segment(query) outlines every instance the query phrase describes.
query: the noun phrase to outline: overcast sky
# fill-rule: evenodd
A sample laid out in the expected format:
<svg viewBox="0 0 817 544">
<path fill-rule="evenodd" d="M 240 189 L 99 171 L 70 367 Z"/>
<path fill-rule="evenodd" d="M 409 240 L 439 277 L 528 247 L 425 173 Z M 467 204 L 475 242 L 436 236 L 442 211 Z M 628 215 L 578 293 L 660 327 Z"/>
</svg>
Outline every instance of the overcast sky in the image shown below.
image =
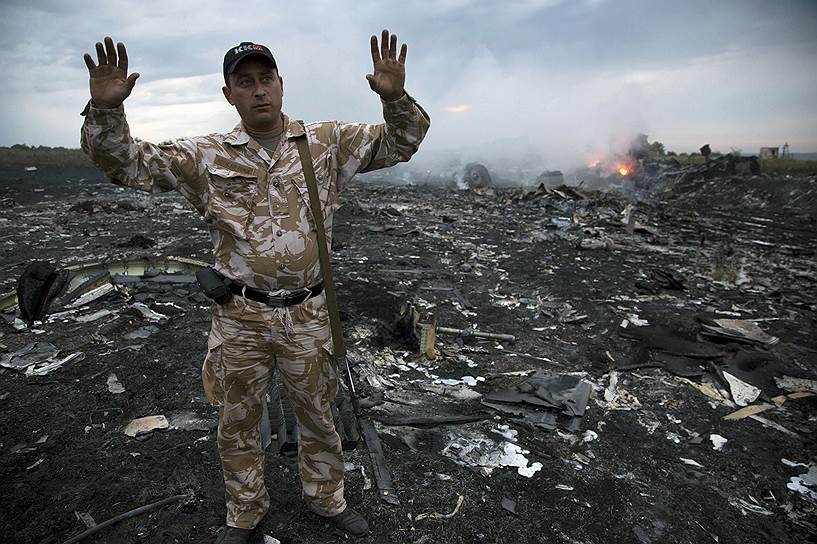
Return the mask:
<svg viewBox="0 0 817 544">
<path fill-rule="evenodd" d="M 817 152 L 817 1 L 512 0 L 503 2 L 470 0 L 317 2 L 235 1 L 42 1 L 2 0 L 0 7 L 0 69 L 5 76 L 0 92 L 0 145 L 25 144 L 78 147 L 81 110 L 88 98 L 87 72 L 81 56 L 107 34 L 127 45 L 132 70 L 142 74 L 125 106 L 134 136 L 153 141 L 231 130 L 239 118 L 222 96 L 221 63 L 225 50 L 245 39 L 269 45 L 276 57 L 284 82 L 284 110 L 295 118 L 380 122 L 380 104 L 363 77 L 372 69 L 368 38 L 386 26 L 408 44 L 407 89 L 430 114 L 433 125 L 418 160 L 451 151 L 474 158 L 535 156 L 552 167 L 565 167 L 640 131 L 678 151 L 690 151 L 707 142 L 720 151 L 735 148 L 756 154 L 758 146 L 790 144 L 793 151 Z"/>
</svg>

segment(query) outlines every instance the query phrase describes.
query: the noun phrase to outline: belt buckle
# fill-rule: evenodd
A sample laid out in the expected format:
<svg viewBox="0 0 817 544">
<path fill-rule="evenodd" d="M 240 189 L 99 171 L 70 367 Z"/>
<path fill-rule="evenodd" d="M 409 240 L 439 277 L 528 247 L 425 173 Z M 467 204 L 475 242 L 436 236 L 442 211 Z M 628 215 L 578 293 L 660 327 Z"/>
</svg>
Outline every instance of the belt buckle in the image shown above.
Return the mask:
<svg viewBox="0 0 817 544">
<path fill-rule="evenodd" d="M 311 290 L 305 287 L 297 290 L 286 296 L 287 301 L 291 303 L 288 305 L 300 304 L 304 302 L 308 299 L 311 294 Z"/>
</svg>

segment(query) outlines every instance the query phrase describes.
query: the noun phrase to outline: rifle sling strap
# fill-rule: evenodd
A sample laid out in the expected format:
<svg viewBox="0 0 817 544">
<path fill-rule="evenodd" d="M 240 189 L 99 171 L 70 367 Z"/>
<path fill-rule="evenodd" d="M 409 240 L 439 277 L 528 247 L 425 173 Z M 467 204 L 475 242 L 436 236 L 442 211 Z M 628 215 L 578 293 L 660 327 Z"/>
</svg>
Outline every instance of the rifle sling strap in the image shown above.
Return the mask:
<svg viewBox="0 0 817 544">
<path fill-rule="evenodd" d="M 304 130 L 302 135 L 295 137 L 303 172 L 308 190 L 311 212 L 316 227 L 320 268 L 322 275 L 327 307 L 329 312 L 330 326 L 335 358 L 342 358 L 346 356 L 345 344 L 343 338 L 334 282 L 332 272 L 325 229 L 324 215 L 321 208 L 319 193 L 311 154 L 304 124 L 301 120 L 299 123 Z"/>
</svg>

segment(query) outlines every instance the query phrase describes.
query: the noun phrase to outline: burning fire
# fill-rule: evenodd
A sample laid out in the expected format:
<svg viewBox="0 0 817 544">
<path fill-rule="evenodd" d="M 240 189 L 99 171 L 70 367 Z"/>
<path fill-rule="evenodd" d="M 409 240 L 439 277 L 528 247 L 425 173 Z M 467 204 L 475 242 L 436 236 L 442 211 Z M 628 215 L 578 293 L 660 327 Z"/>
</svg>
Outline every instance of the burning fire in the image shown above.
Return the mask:
<svg viewBox="0 0 817 544">
<path fill-rule="evenodd" d="M 629 167 L 625 166 L 620 166 L 618 169 L 618 173 L 623 176 L 625 176 L 629 175 L 630 171 Z"/>
</svg>

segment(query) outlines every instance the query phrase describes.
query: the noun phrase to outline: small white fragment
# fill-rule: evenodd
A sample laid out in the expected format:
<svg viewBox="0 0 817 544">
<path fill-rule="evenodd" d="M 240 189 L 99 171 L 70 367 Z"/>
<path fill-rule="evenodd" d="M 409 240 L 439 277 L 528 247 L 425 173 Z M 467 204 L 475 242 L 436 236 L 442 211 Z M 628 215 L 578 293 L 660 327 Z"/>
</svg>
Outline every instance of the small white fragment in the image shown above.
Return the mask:
<svg viewBox="0 0 817 544">
<path fill-rule="evenodd" d="M 680 457 L 679 459 L 685 464 L 692 466 L 694 466 L 700 468 L 705 468 L 700 464 L 692 459 Z"/>
<path fill-rule="evenodd" d="M 785 458 L 782 458 L 781 461 L 786 465 L 792 467 L 798 467 L 809 468 L 808 464 L 794 462 L 789 460 Z"/>
<path fill-rule="evenodd" d="M 720 452 L 722 448 L 725 444 L 729 440 L 724 437 L 716 434 L 710 434 L 710 439 L 713 445 L 713 449 Z"/>
<path fill-rule="evenodd" d="M 642 327 L 649 325 L 649 323 L 647 320 L 639 318 L 638 314 L 627 314 L 627 320 L 635 326 Z"/>
<path fill-rule="evenodd" d="M 566 491 L 573 491 L 574 489 L 573 487 L 562 484 L 557 484 L 555 487 L 555 489 Z"/>
<path fill-rule="evenodd" d="M 588 430 L 583 433 L 582 437 L 582 441 L 586 443 L 598 439 L 599 435 L 594 431 L 592 430 Z"/>
<path fill-rule="evenodd" d="M 107 386 L 110 393 L 115 394 L 120 394 L 125 392 L 125 388 L 119 381 L 115 373 L 112 373 L 107 380 Z"/>
</svg>

